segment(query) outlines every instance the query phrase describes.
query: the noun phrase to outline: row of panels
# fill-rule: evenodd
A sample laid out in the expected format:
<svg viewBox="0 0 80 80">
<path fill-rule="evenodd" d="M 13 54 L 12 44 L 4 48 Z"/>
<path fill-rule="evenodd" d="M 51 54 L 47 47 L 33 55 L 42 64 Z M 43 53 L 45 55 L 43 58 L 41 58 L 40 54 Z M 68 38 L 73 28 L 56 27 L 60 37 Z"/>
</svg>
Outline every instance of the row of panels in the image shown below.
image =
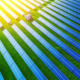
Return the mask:
<svg viewBox="0 0 80 80">
<path fill-rule="evenodd" d="M 23 39 L 24 42 L 32 49 L 32 51 L 41 59 L 42 62 L 52 71 L 53 74 L 55 74 L 55 75 L 58 79 L 61 78 L 63 80 L 65 78 L 67 79 L 66 76 L 44 54 L 19 28 L 15 26 L 15 27 L 12 26 L 14 30 L 17 31 L 16 33 Z M 7 37 L 11 44 L 15 44 L 15 40 L 14 39 L 12 39 L 13 37 L 11 39 L 9 39 L 9 36 L 11 36 L 10 33 L 7 30 L 5 30 L 3 32 L 5 36 Z M 40 77 L 38 77 L 38 80 L 39 78 L 41 79 Z M 59 72 L 56 72 L 59 71 Z M 41 75 L 41 74 L 38 74 Z M 35 73 L 35 74 L 37 74 Z M 18 30 L 18 31 L 17 31 Z"/>
<path fill-rule="evenodd" d="M 4 79 L 2 75 L 0 71 L 0 80 L 4 80 Z"/>
<path fill-rule="evenodd" d="M 57 25 L 68 32 L 69 33 L 76 37 L 76 38 L 80 39 L 80 35 L 76 32 L 71 29 L 62 23 L 53 18 L 41 10 L 38 10 L 38 14 L 39 13 L 43 16 L 50 20 L 51 21 L 55 24 Z"/>
<path fill-rule="evenodd" d="M 4 46 L 0 40 L 0 49 L 2 50 L 0 50 L 3 56 L 11 70 L 15 76 L 17 80 L 26 80 L 24 76 L 23 75 L 14 61 Z M 0 78 L 0 80 L 1 80 L 1 79 Z"/>
</svg>

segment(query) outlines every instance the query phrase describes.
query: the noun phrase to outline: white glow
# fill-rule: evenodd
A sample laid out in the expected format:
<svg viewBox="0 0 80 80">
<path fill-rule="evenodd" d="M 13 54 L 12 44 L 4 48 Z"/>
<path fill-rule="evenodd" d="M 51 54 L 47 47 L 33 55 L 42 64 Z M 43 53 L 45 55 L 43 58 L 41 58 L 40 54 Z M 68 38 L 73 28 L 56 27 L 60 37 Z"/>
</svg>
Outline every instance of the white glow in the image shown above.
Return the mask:
<svg viewBox="0 0 80 80">
<path fill-rule="evenodd" d="M 16 10 L 19 14 L 24 15 L 24 12 L 22 11 L 9 1 L 8 0 L 4 0 L 6 3 Z"/>
<path fill-rule="evenodd" d="M 30 12 L 30 9 L 29 9 L 22 4 L 16 0 L 11 0 L 14 2 L 26 11 L 29 12 Z"/>
<path fill-rule="evenodd" d="M 0 4 L 11 16 L 16 19 L 19 17 L 13 12 L 5 5 L 0 1 Z"/>
<path fill-rule="evenodd" d="M 0 15 L 4 18 L 7 23 L 9 23 L 11 21 L 0 9 Z"/>
</svg>

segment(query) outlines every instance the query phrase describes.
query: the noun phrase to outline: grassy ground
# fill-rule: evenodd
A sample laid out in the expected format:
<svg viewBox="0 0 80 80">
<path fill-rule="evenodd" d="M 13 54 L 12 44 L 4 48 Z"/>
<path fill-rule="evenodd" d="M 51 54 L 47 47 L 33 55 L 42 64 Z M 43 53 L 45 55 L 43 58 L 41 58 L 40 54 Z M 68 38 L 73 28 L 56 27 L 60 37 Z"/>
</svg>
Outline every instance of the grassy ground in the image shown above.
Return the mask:
<svg viewBox="0 0 80 80">
<path fill-rule="evenodd" d="M 16 20 L 10 15 L 9 14 L 5 9 L 0 6 L 0 9 L 10 18 L 12 23 L 17 25 L 24 33 L 30 40 L 32 40 L 33 43 L 46 55 L 58 68 L 71 80 L 78 80 L 63 64 L 58 60 L 38 41 L 27 31 L 22 27 L 19 23 L 20 20 L 24 20 L 28 25 L 38 33 L 47 41 L 56 49 L 64 56 L 79 69 L 80 69 L 80 64 L 63 50 L 56 44 L 52 41 L 40 31 L 30 23 L 35 20 L 39 23 L 45 28 L 49 31 L 59 39 L 71 48 L 76 52 L 79 54 L 80 54 L 80 51 L 69 43 L 64 39 L 50 29 L 39 21 L 38 20 L 39 17 L 42 17 L 49 22 L 62 31 L 75 40 L 80 43 L 80 40 L 79 40 L 70 34 L 68 33 L 64 30 L 44 17 L 38 13 L 37 12 L 39 9 L 42 10 L 42 8 L 38 8 L 36 5 L 36 10 L 33 10 L 29 7 L 24 4 L 24 5 L 30 9 L 32 16 L 33 19 L 30 21 L 26 21 L 24 17 L 22 16 L 12 8 L 6 3 L 5 2 L 1 0 L 2 2 L 14 12 L 15 12 L 16 16 L 17 14 L 19 18 L 17 19 L 19 20 Z M 0 21 L 3 25 L 3 27 L 0 31 L 0 39 L 8 51 L 11 56 L 14 60 L 17 65 L 27 80 L 36 80 L 36 78 L 34 74 L 33 74 L 29 68 L 22 59 L 17 52 L 13 47 L 6 37 L 5 36 L 2 31 L 5 29 L 7 29 L 10 33 L 20 45 L 25 51 L 34 62 L 44 74 L 49 80 L 57 80 L 56 76 L 48 69 L 45 65 L 35 54 L 25 43 L 11 27 L 11 25 L 7 24 L 4 19 L 0 16 Z M 0 52 L 0 65 L 4 66 L 2 67 L 0 67 L 0 70 L 2 74 L 5 79 L 6 80 L 15 80 L 15 78 L 9 67 L 1 54 Z M 73 30 L 80 34 L 80 32 L 74 29 L 63 22 L 59 20 L 53 16 L 48 13 L 44 11 L 46 13 L 57 20 L 64 24 Z M 13 2 L 9 0 L 11 2 L 14 4 L 23 11 L 24 11 L 26 15 L 28 14 L 30 13 L 28 13 L 20 7 Z M 6 68 L 7 70 L 4 69 L 5 65 L 8 68 Z M 45 7 L 47 4 L 49 3 L 45 3 Z M 41 7 L 44 7 L 44 5 L 41 5 Z M 58 13 L 54 11 L 57 15 Z M 52 1 L 50 0 L 50 4 Z M 7 73 L 7 75 L 4 74 Z M 34 3 L 33 5 L 35 6 Z M 7 77 L 10 76 L 9 78 Z M 11 73 L 8 73 L 9 72 Z"/>
</svg>

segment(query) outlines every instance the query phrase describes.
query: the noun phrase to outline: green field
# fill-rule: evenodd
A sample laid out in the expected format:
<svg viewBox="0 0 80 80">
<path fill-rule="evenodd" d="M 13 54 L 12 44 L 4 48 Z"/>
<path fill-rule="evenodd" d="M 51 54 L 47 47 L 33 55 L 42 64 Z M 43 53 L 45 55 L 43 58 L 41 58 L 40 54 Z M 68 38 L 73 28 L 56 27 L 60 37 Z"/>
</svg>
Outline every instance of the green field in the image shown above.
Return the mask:
<svg viewBox="0 0 80 80">
<path fill-rule="evenodd" d="M 64 39 L 56 33 L 54 32 L 49 28 L 39 21 L 38 18 L 41 17 L 43 18 L 50 23 L 60 30 L 62 31 L 73 39 L 79 43 L 80 43 L 80 40 L 76 38 L 72 35 L 67 32 L 52 22 L 38 13 L 37 11 L 40 10 L 44 11 L 46 13 L 55 19 L 66 25 L 66 26 L 70 28 L 76 32 L 80 34 L 80 32 L 63 22 L 50 14 L 46 12 L 42 9 L 44 6 L 48 8 L 47 5 L 50 4 L 51 6 L 51 2 L 52 2 L 56 3 L 55 2 L 51 0 L 49 0 L 49 3 L 45 2 L 45 3 L 43 6 L 41 3 L 41 8 L 38 7 L 31 3 L 33 5 L 37 8 L 34 10 L 29 7 L 20 1 L 18 0 L 20 3 L 24 5 L 30 9 L 32 15 L 32 19 L 29 21 L 25 20 L 25 18 L 19 14 L 19 13 L 10 6 L 3 0 L 0 0 L 2 2 L 18 16 L 18 20 L 16 20 L 1 6 L 0 5 L 0 10 L 4 12 L 11 21 L 12 23 L 12 25 L 8 24 L 0 15 L 0 21 L 3 25 L 2 29 L 1 27 L 0 30 L 0 39 L 3 44 L 13 59 L 14 61 L 17 65 L 20 70 L 23 74 L 26 79 L 29 80 L 37 80 L 36 76 L 35 76 L 23 60 L 17 52 L 9 41 L 3 33 L 3 32 L 6 28 L 9 32 L 19 44 L 24 50 L 37 66 L 41 71 L 46 76 L 48 80 L 58 80 L 58 79 L 48 68 L 39 58 L 31 49 L 20 37 L 12 28 L 11 26 L 14 24 L 16 24 L 19 29 L 36 45 L 52 62 L 56 65 L 69 80 L 78 80 L 78 78 L 68 69 L 54 56 L 40 43 L 37 39 L 33 36 L 21 25 L 20 25 L 19 21 L 22 20 L 25 22 L 34 30 L 50 44 L 66 58 L 74 65 L 80 70 L 80 63 L 78 62 L 67 53 L 60 47 L 54 42 L 44 34 L 37 28 L 32 25 L 32 21 L 36 21 L 47 30 L 50 32 L 64 43 L 72 49 L 78 54 L 80 55 L 80 50 L 79 50 Z M 16 80 L 15 76 L 14 75 L 10 69 L 2 54 L 1 53 L 0 51 L 0 71 L 2 74 L 4 78 L 4 80 Z M 9 0 L 11 2 L 15 5 L 21 10 L 26 14 L 24 15 L 30 14 L 24 10 L 19 6 L 14 3 L 13 1 Z M 74 23 L 78 25 L 79 27 L 80 25 L 65 17 L 65 18 Z M 54 12 L 59 15 L 64 17 L 64 16 L 52 10 Z M 26 0 L 26 1 L 30 3 L 28 0 Z M 34 1 L 38 2 L 36 0 Z M 53 7 L 55 7 L 54 5 Z"/>
</svg>

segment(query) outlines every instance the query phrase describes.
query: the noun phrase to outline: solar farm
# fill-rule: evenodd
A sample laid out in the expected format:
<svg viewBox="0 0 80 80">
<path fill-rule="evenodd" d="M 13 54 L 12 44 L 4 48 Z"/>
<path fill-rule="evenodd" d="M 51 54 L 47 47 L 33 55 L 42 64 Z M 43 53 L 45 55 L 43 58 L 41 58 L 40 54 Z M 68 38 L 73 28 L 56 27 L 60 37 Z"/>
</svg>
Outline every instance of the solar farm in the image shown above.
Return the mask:
<svg viewBox="0 0 80 80">
<path fill-rule="evenodd" d="M 80 0 L 0 0 L 0 80 L 80 80 Z M 29 17 L 26 15 L 30 15 Z"/>
</svg>

